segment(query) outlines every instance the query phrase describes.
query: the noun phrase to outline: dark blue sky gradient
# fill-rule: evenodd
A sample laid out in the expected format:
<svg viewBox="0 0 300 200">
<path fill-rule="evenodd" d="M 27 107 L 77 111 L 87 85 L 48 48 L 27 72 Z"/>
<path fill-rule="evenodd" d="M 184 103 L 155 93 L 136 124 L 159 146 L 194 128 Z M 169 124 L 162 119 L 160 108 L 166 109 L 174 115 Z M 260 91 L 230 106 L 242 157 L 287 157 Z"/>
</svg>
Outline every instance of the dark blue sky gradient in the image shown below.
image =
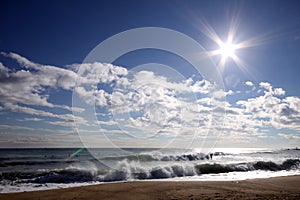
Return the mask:
<svg viewBox="0 0 300 200">
<path fill-rule="evenodd" d="M 235 38 L 240 41 L 255 37 L 264 37 L 262 45 L 241 50 L 237 53 L 250 67 L 250 74 L 244 73 L 233 63 L 229 63 L 224 72 L 224 77 L 232 75 L 240 77 L 241 81 L 250 80 L 254 82 L 269 81 L 275 86 L 284 87 L 289 95 L 300 95 L 298 87 L 300 83 L 298 76 L 300 72 L 299 54 L 300 50 L 300 1 L 295 1 L 211 1 L 77 1 L 55 1 L 1 1 L 0 24 L 1 28 L 0 35 L 0 50 L 6 52 L 16 52 L 36 62 L 61 66 L 69 64 L 82 62 L 86 55 L 98 44 L 107 38 L 122 31 L 133 28 L 151 26 L 170 28 L 185 33 L 201 43 L 206 49 L 212 50 L 218 47 L 198 30 L 199 20 L 205 19 L 224 40 L 226 38 L 232 17 L 239 13 L 240 25 Z"/>
</svg>

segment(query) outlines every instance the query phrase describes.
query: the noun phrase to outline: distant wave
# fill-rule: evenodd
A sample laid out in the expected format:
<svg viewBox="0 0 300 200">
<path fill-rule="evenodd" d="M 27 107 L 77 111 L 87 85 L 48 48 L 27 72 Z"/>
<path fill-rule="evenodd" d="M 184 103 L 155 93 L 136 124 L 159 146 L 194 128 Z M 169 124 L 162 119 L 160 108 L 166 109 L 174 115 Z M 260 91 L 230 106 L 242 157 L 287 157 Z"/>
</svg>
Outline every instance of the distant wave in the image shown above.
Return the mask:
<svg viewBox="0 0 300 200">
<path fill-rule="evenodd" d="M 198 160 L 211 159 L 210 155 L 206 155 L 202 153 L 191 153 L 179 155 L 168 155 L 162 154 L 158 152 L 153 152 L 155 153 L 147 153 L 149 154 L 143 153 L 134 155 L 109 157 L 99 158 L 99 160 L 106 160 L 119 161 L 123 160 L 136 161 L 144 162 L 155 161 L 191 161 Z M 92 159 L 83 160 L 65 159 L 39 159 L 37 160 L 33 158 L 25 160 L 25 158 L 16 160 L 9 158 L 0 158 L 0 167 L 6 167 L 22 165 L 43 165 L 50 164 L 69 163 L 73 163 L 77 162 L 88 161 L 93 162 L 98 160 L 94 158 Z M 217 153 L 212 154 L 213 156 L 224 155 L 226 155 L 225 154 L 221 152 L 217 152 Z"/>
<path fill-rule="evenodd" d="M 78 161 L 69 160 L 63 161 L 52 161 L 46 160 L 48 161 L 20 161 L 6 162 L 0 163 L 0 167 L 5 167 L 21 165 L 37 165 L 48 164 L 65 163 L 73 163 Z"/>
<path fill-rule="evenodd" d="M 200 173 L 200 174 L 221 173 L 226 173 L 236 171 L 250 171 L 257 170 L 276 171 L 285 170 L 298 169 L 300 165 L 300 160 L 298 159 L 288 159 L 283 162 L 284 163 L 278 164 L 277 164 L 271 161 L 260 161 L 252 163 L 248 163 L 230 164 L 226 165 L 216 164 L 206 164 L 196 165 L 195 167 Z"/>
<path fill-rule="evenodd" d="M 10 161 L 14 159 L 8 159 L 1 161 L 0 159 L 0 167 L 9 167 L 23 165 L 27 166 L 26 165 L 30 166 L 35 165 L 40 165 L 57 164 L 65 164 L 63 163 L 69 164 L 73 163 L 90 162 L 94 162 L 98 160 L 94 158 L 91 159 L 81 160 L 72 159 L 48 160 L 24 160 Z"/>
<path fill-rule="evenodd" d="M 153 152 L 152 154 L 150 153 L 145 153 L 134 155 L 123 156 L 107 157 L 102 158 L 102 160 L 121 160 L 126 159 L 130 161 L 176 161 L 188 161 L 201 160 L 210 159 L 212 155 L 213 156 L 225 155 L 225 153 L 221 152 L 216 152 L 211 154 L 195 153 L 190 153 L 179 155 L 167 155 L 157 152 Z"/>
<path fill-rule="evenodd" d="M 124 160 L 119 162 L 117 168 L 119 170 L 91 170 L 91 171 L 79 169 L 61 169 L 39 172 L 4 172 L 0 173 L 0 180 L 1 184 L 7 184 L 7 182 L 22 183 L 37 183 L 41 184 L 46 183 L 63 183 L 86 182 L 92 181 L 107 182 L 130 180 L 159 179 L 177 177 L 190 176 L 215 173 L 215 174 L 239 171 L 245 171 L 262 170 L 273 171 L 286 170 L 299 169 L 300 163 L 300 159 L 288 159 L 279 164 L 269 161 L 267 162 L 261 161 L 250 163 L 229 164 L 225 165 L 217 164 L 200 164 L 196 165 L 189 163 L 177 163 L 164 166 L 148 167 L 142 167 L 135 161 Z"/>
</svg>

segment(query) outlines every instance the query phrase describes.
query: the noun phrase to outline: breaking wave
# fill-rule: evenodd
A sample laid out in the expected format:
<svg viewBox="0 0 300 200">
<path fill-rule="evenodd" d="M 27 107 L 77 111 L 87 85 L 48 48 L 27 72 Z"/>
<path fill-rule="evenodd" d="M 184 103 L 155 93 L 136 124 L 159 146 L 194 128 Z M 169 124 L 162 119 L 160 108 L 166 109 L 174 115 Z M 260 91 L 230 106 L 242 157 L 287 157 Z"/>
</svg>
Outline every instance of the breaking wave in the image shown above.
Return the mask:
<svg viewBox="0 0 300 200">
<path fill-rule="evenodd" d="M 211 159 L 213 155 L 214 156 L 226 155 L 222 152 L 217 152 L 209 154 L 199 153 L 189 153 L 178 155 L 169 155 L 163 154 L 159 152 L 154 152 L 150 154 L 150 153 L 145 154 L 141 153 L 142 154 L 124 156 L 108 157 L 102 158 L 102 160 L 119 160 L 126 159 L 130 161 L 189 161 L 200 160 Z"/>
<path fill-rule="evenodd" d="M 68 183 L 96 181 L 103 182 L 107 182 L 131 180 L 159 179 L 177 177 L 201 175 L 202 174 L 215 174 L 239 171 L 249 171 L 258 170 L 275 171 L 299 169 L 300 163 L 300 159 L 288 159 L 279 164 L 269 161 L 268 162 L 262 161 L 251 163 L 243 163 L 222 165 L 217 163 L 211 164 L 206 163 L 204 164 L 180 163 L 162 166 L 146 167 L 142 167 L 139 162 L 125 159 L 125 160 L 118 162 L 117 170 L 99 170 L 95 169 L 91 170 L 78 169 L 74 168 L 58 169 L 46 171 L 28 172 L 4 172 L 0 173 L 0 182 L 3 184 L 8 181 L 12 181 L 16 183 L 37 183 L 41 184 L 46 183 Z"/>
</svg>

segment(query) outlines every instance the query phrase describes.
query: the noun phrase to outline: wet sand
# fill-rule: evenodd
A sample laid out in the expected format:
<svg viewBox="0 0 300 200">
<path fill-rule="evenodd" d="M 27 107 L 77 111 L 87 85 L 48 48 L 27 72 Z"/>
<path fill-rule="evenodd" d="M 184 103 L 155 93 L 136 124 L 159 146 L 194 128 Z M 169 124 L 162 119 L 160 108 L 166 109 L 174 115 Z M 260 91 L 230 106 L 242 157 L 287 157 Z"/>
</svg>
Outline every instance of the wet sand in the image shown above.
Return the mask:
<svg viewBox="0 0 300 200">
<path fill-rule="evenodd" d="M 29 200 L 73 200 L 86 199 L 90 200 L 119 199 L 174 199 L 172 200 L 179 199 L 300 199 L 300 176 L 290 176 L 288 177 L 280 177 L 265 179 L 256 179 L 241 181 L 209 181 L 205 182 L 193 181 L 178 181 L 174 182 L 166 181 L 142 181 L 104 184 L 69 188 L 29 192 L 4 194 L 0 194 L 0 200 L 12 200 L 16 199 Z"/>
</svg>

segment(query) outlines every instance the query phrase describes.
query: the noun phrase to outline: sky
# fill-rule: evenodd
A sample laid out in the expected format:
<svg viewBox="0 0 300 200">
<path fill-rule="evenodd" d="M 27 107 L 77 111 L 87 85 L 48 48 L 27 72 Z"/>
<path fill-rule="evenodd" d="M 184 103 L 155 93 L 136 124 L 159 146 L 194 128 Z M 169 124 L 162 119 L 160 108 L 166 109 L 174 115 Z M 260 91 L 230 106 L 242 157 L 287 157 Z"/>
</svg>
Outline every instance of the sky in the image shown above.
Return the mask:
<svg viewBox="0 0 300 200">
<path fill-rule="evenodd" d="M 76 1 L 13 1 L 1 1 L 0 28 L 0 148 L 85 147 L 173 147 L 188 148 L 211 147 L 246 147 L 291 148 L 300 146 L 300 57 L 300 1 L 276 1 L 259 0 L 245 1 Z M 104 59 L 104 55 L 111 55 L 138 44 L 140 38 L 158 46 L 175 48 L 181 55 L 161 49 L 145 47 L 121 54 L 109 62 Z M 127 39 L 126 35 L 115 43 L 109 43 L 108 39 L 120 36 L 123 32 L 137 34 Z M 155 30 L 164 36 L 155 44 Z M 200 74 L 198 69 L 188 58 L 195 59 L 201 67 Z M 188 41 L 192 41 L 200 45 L 197 51 L 191 46 Z M 152 27 L 143 34 L 137 31 L 147 27 Z M 182 35 L 191 40 L 181 43 L 180 39 Z M 104 41 L 108 41 L 109 45 L 102 45 Z"/>
</svg>

